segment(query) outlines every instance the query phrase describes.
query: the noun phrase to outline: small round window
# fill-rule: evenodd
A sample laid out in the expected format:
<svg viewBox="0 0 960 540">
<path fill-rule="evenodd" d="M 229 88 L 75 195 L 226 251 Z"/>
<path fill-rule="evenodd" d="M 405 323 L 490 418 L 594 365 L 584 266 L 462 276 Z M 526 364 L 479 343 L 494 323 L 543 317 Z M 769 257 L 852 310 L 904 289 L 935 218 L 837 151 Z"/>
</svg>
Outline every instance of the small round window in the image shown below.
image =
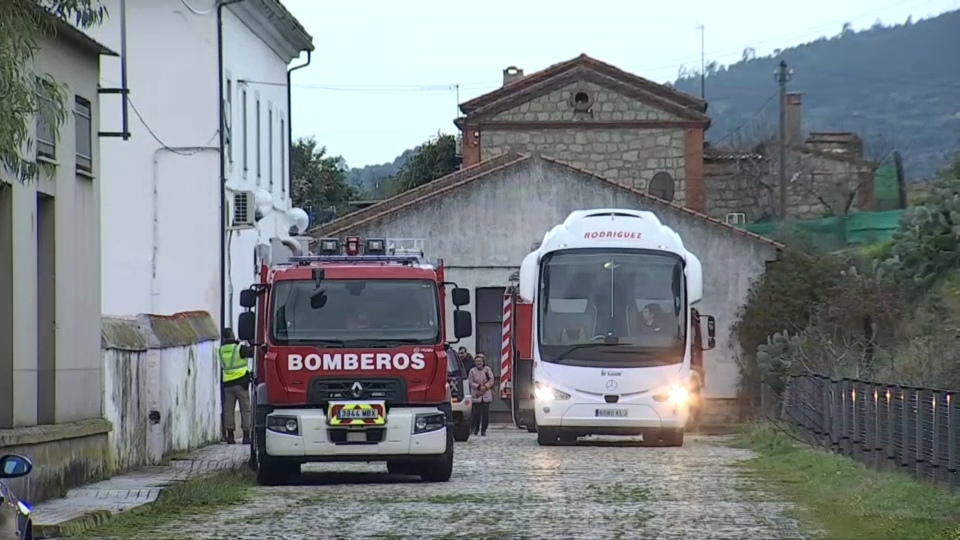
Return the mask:
<svg viewBox="0 0 960 540">
<path fill-rule="evenodd" d="M 592 100 L 591 96 L 586 92 L 580 91 L 575 93 L 573 99 L 571 103 L 575 111 L 582 112 L 588 111 L 592 104 Z"/>
<path fill-rule="evenodd" d="M 664 200 L 668 202 L 672 202 L 675 195 L 675 184 L 674 180 L 670 174 L 666 172 L 657 172 L 650 182 L 648 189 L 648 193 L 653 196 Z"/>
</svg>

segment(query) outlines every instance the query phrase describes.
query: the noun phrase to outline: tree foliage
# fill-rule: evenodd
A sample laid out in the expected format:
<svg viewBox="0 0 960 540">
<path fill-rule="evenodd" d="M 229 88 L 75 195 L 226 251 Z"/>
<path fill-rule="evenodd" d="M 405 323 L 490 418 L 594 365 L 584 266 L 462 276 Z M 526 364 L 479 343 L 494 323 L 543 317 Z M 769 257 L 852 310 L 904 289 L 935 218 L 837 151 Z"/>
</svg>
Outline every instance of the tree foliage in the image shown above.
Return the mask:
<svg viewBox="0 0 960 540">
<path fill-rule="evenodd" d="M 740 126 L 757 122 L 777 123 L 776 99 L 760 110 L 777 89 L 772 74 L 782 58 L 794 72 L 787 88 L 804 92 L 803 128 L 810 131 L 851 131 L 868 135 L 896 130 L 897 149 L 904 156 L 908 178 L 932 179 L 954 149 L 960 146 L 960 132 L 955 125 L 957 88 L 960 84 L 960 70 L 944 69 L 943 54 L 960 49 L 960 9 L 931 18 L 857 31 L 848 25 L 838 26 L 832 37 L 824 37 L 762 58 L 747 50 L 739 61 L 707 72 L 705 87 L 712 122 L 706 138 L 717 144 Z M 694 70 L 684 70 L 673 84 L 678 90 L 700 96 L 700 75 Z"/>
<path fill-rule="evenodd" d="M 319 147 L 313 137 L 297 139 L 291 147 L 291 172 L 292 178 L 291 197 L 294 205 L 298 206 L 313 214 L 317 220 L 324 221 L 338 216 L 351 209 L 350 202 L 356 200 L 359 191 L 347 182 L 347 167 L 342 157 L 328 155 L 325 147 Z"/>
<path fill-rule="evenodd" d="M 438 133 L 436 137 L 421 145 L 415 153 L 407 160 L 393 180 L 393 189 L 397 192 L 407 191 L 457 171 L 460 163 L 457 157 L 457 150 L 458 144 L 455 136 L 447 134 Z"/>
<path fill-rule="evenodd" d="M 910 207 L 901 218 L 900 226 L 894 236 L 890 253 L 891 259 L 890 263 L 898 272 L 897 276 L 904 285 L 920 290 L 929 289 L 960 266 L 960 156 L 945 171 L 926 204 Z"/>
<path fill-rule="evenodd" d="M 88 28 L 101 23 L 107 12 L 98 0 L 1 0 L 0 5 L 0 104 L 0 157 L 5 169 L 20 181 L 32 179 L 37 173 L 37 166 L 32 157 L 34 143 L 30 135 L 33 121 L 42 107 L 54 133 L 66 118 L 66 88 L 40 66 L 36 71 L 30 66 L 42 38 L 56 36 L 58 23 L 73 24 L 81 28 Z"/>
<path fill-rule="evenodd" d="M 960 337 L 960 174 L 960 159 L 946 173 L 935 197 L 904 214 L 894 238 L 882 244 L 828 253 L 816 253 L 796 239 L 786 240 L 787 250 L 752 286 L 732 331 L 740 347 L 741 389 L 748 397 L 756 397 L 761 381 L 780 391 L 788 375 L 811 372 L 838 377 L 868 378 L 898 384 L 960 388 L 960 350 L 954 345 Z"/>
</svg>

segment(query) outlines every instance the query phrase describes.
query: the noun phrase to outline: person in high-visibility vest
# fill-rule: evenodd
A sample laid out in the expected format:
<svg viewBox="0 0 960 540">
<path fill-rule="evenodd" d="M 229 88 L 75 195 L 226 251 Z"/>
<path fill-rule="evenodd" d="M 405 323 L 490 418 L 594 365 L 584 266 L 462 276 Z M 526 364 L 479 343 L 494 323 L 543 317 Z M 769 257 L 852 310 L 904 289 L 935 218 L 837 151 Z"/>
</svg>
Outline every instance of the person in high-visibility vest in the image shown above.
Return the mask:
<svg viewBox="0 0 960 540">
<path fill-rule="evenodd" d="M 232 329 L 226 328 L 223 332 L 219 354 L 222 371 L 223 405 L 223 423 L 226 433 L 225 439 L 228 444 L 235 444 L 235 411 L 239 402 L 241 417 L 241 427 L 243 435 L 243 444 L 251 443 L 250 418 L 250 399 L 249 395 L 250 373 L 247 360 L 241 356 L 240 345 L 236 338 Z"/>
</svg>

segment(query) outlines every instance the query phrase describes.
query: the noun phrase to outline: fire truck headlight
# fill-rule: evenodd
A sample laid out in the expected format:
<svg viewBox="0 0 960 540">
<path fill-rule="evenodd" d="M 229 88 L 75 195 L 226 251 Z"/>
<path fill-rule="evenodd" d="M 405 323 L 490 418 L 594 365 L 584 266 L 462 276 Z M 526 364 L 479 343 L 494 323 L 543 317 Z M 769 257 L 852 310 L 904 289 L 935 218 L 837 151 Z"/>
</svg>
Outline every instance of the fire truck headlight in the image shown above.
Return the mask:
<svg viewBox="0 0 960 540">
<path fill-rule="evenodd" d="M 299 425 L 297 417 L 285 416 L 276 416 L 270 415 L 267 420 L 267 428 L 274 432 L 293 435 L 299 435 Z"/>
<path fill-rule="evenodd" d="M 544 402 L 548 402 L 556 400 L 566 400 L 571 397 L 569 394 L 555 389 L 545 383 L 536 382 L 535 396 L 538 401 Z"/>
<path fill-rule="evenodd" d="M 433 413 L 416 414 L 414 425 L 414 434 L 425 433 L 438 430 L 444 428 L 446 424 L 446 417 L 444 413 L 440 412 Z"/>
<path fill-rule="evenodd" d="M 689 402 L 689 391 L 684 387 L 678 384 L 670 387 L 669 389 L 654 395 L 654 400 L 658 402 L 668 402 L 674 406 L 686 404 Z"/>
</svg>

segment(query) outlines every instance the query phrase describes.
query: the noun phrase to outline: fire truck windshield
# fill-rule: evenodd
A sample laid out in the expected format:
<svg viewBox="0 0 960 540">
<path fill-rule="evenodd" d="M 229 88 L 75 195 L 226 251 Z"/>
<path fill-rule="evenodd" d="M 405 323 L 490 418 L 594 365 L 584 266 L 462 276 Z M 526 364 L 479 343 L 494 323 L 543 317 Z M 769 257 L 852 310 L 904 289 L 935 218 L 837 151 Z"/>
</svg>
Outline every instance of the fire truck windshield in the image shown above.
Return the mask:
<svg viewBox="0 0 960 540">
<path fill-rule="evenodd" d="M 669 253 L 642 250 L 578 249 L 554 252 L 545 256 L 542 266 L 538 332 L 540 353 L 542 361 L 584 366 L 639 367 L 679 363 L 683 361 L 686 335 L 686 306 L 683 262 L 681 258 Z"/>
<path fill-rule="evenodd" d="M 437 344 L 442 340 L 438 288 L 436 283 L 426 280 L 346 280 L 328 279 L 321 282 L 328 300 L 320 309 L 312 309 L 310 299 L 316 287 L 312 280 L 283 280 L 275 283 L 272 296 L 271 338 L 279 345 L 306 345 L 320 343 L 324 346 L 387 347 L 403 344 Z"/>
</svg>

